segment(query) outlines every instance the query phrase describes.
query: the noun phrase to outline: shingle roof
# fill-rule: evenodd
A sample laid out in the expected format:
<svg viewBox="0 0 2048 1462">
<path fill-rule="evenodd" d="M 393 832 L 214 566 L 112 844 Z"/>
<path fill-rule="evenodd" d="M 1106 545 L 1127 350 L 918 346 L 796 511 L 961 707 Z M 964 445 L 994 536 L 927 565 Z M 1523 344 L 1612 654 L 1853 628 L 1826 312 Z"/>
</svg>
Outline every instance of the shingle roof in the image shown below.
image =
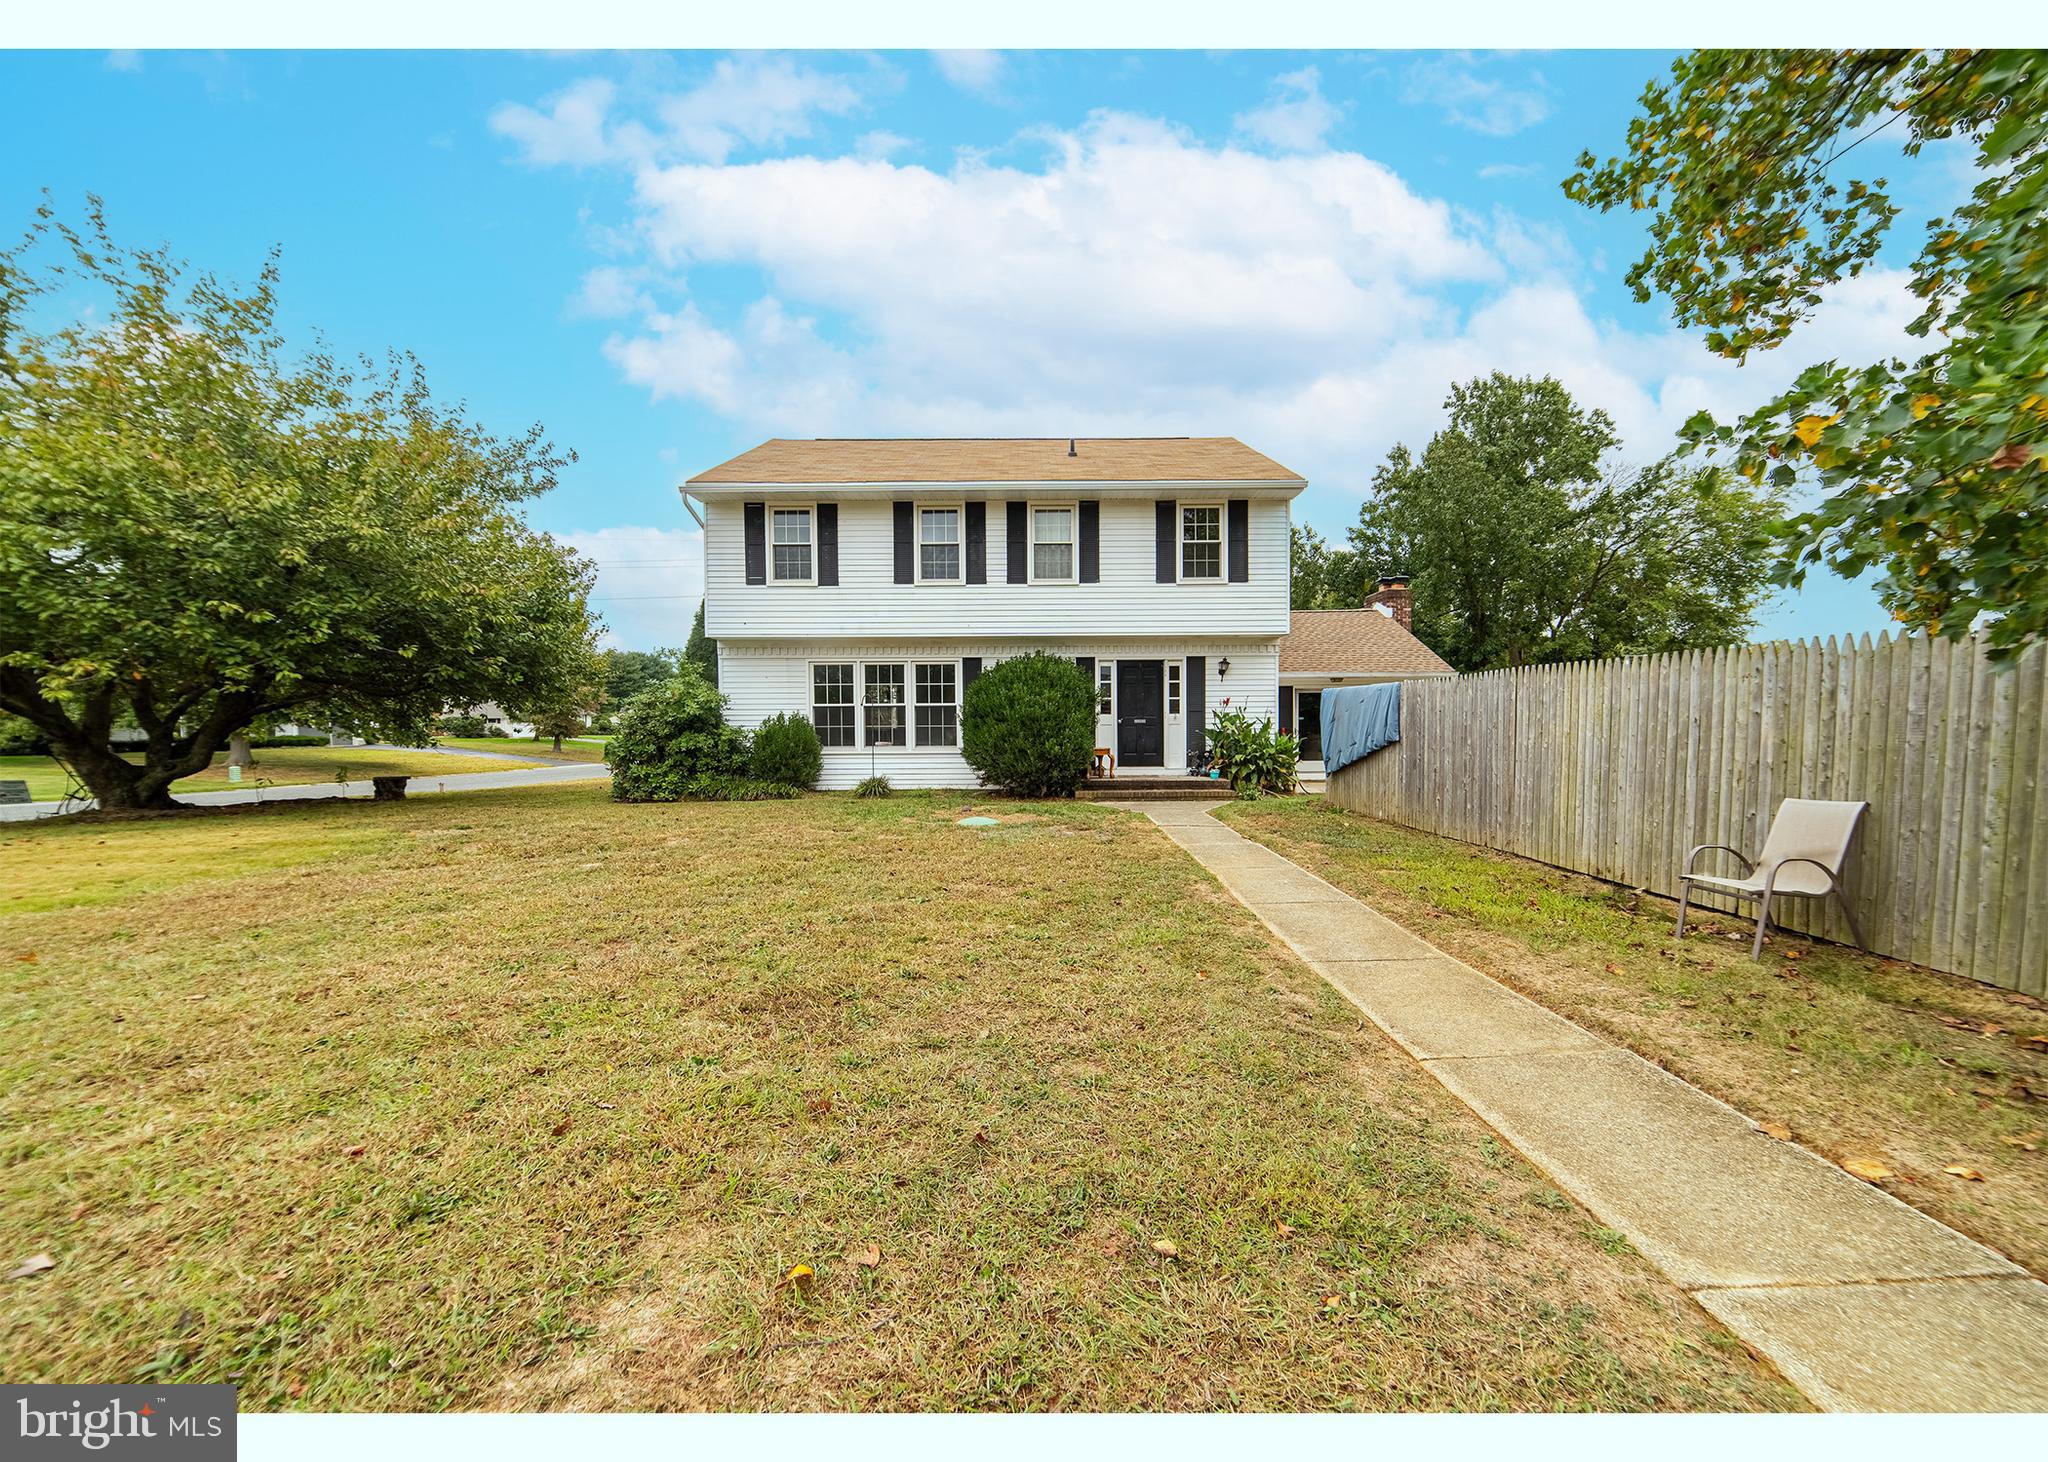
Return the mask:
<svg viewBox="0 0 2048 1462">
<path fill-rule="evenodd" d="M 1233 438 L 1073 438 L 1074 455 L 1069 455 L 1069 438 L 1015 438 L 773 439 L 691 478 L 689 485 L 1043 482 L 1228 482 L 1300 484 L 1304 479 Z"/>
<path fill-rule="evenodd" d="M 1451 667 L 1395 620 L 1371 608 L 1292 612 L 1290 632 L 1280 640 L 1280 673 L 1324 675 L 1413 675 L 1451 672 Z"/>
</svg>

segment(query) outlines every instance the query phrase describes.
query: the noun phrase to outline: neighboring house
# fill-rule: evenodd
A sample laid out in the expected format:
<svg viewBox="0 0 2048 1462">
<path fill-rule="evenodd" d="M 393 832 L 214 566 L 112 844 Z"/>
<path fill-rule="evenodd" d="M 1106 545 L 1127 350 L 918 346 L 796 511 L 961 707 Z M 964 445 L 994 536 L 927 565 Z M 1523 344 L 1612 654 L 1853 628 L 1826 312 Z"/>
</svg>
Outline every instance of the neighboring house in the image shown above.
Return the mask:
<svg viewBox="0 0 2048 1462">
<path fill-rule="evenodd" d="M 1314 785 L 1322 774 L 1321 693 L 1336 686 L 1456 674 L 1452 668 L 1411 633 L 1412 605 L 1408 576 L 1381 577 L 1377 588 L 1359 609 L 1293 611 L 1291 630 L 1279 643 L 1279 703 L 1281 728 L 1296 733 L 1301 742 L 1300 769 L 1305 782 Z"/>
<path fill-rule="evenodd" d="M 705 530 L 705 633 L 717 642 L 720 680 L 736 724 L 751 727 L 778 711 L 808 714 L 825 745 L 823 786 L 844 788 L 875 771 L 903 786 L 977 786 L 959 751 L 959 701 L 974 677 L 994 662 L 1039 650 L 1074 658 L 1098 685 L 1097 744 L 1117 753 L 1119 774 L 1183 775 L 1211 717 L 1226 706 L 1265 718 L 1279 715 L 1280 645 L 1289 628 L 1290 502 L 1306 485 L 1301 477 L 1232 438 L 773 440 L 692 478 L 681 491 Z"/>
<path fill-rule="evenodd" d="M 466 707 L 451 707 L 443 714 L 452 717 L 476 717 L 486 725 L 512 738 L 532 738 L 534 734 L 533 723 L 514 719 L 496 702 L 486 702 Z"/>
</svg>

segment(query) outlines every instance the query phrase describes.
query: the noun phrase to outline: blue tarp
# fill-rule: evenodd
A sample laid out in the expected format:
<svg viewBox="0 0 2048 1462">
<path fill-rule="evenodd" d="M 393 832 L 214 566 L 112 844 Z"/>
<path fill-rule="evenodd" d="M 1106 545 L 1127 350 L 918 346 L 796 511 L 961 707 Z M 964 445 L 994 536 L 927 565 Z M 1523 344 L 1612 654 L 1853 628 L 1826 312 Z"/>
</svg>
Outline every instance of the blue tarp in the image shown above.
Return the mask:
<svg viewBox="0 0 2048 1462">
<path fill-rule="evenodd" d="M 1389 682 L 1324 690 L 1321 701 L 1323 762 L 1327 774 L 1334 774 L 1337 770 L 1399 740 L 1400 682 Z"/>
</svg>

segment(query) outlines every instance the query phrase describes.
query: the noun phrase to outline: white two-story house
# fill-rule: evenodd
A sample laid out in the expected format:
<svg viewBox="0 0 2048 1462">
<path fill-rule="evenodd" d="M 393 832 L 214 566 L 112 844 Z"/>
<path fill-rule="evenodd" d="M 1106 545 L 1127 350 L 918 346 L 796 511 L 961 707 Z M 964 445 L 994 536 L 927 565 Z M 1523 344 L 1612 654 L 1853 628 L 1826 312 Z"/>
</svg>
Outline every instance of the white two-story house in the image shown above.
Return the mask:
<svg viewBox="0 0 2048 1462">
<path fill-rule="evenodd" d="M 1280 643 L 1289 630 L 1290 503 L 1306 484 L 1293 472 L 1232 438 L 772 440 L 694 477 L 681 490 L 705 529 L 706 632 L 718 645 L 720 679 L 735 723 L 750 727 L 778 711 L 807 713 L 825 745 L 823 787 L 847 788 L 874 771 L 905 787 L 978 785 L 959 751 L 959 708 L 967 684 L 995 661 L 1040 651 L 1074 658 L 1098 686 L 1097 744 L 1115 752 L 1118 775 L 1183 775 L 1211 717 L 1226 706 L 1263 718 L 1279 713 Z"/>
</svg>

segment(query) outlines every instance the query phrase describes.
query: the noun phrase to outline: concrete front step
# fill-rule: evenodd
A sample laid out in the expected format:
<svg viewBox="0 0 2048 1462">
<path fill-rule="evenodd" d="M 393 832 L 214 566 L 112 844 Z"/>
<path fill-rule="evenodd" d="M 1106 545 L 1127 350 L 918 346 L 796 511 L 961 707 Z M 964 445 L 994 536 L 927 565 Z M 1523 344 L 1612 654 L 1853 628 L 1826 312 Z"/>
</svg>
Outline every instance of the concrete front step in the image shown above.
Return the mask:
<svg viewBox="0 0 2048 1462">
<path fill-rule="evenodd" d="M 1093 801 L 1210 801 L 1227 800 L 1233 796 L 1229 784 L 1205 778 L 1188 777 L 1180 779 L 1100 779 L 1086 782 L 1076 792 L 1077 799 Z"/>
</svg>

